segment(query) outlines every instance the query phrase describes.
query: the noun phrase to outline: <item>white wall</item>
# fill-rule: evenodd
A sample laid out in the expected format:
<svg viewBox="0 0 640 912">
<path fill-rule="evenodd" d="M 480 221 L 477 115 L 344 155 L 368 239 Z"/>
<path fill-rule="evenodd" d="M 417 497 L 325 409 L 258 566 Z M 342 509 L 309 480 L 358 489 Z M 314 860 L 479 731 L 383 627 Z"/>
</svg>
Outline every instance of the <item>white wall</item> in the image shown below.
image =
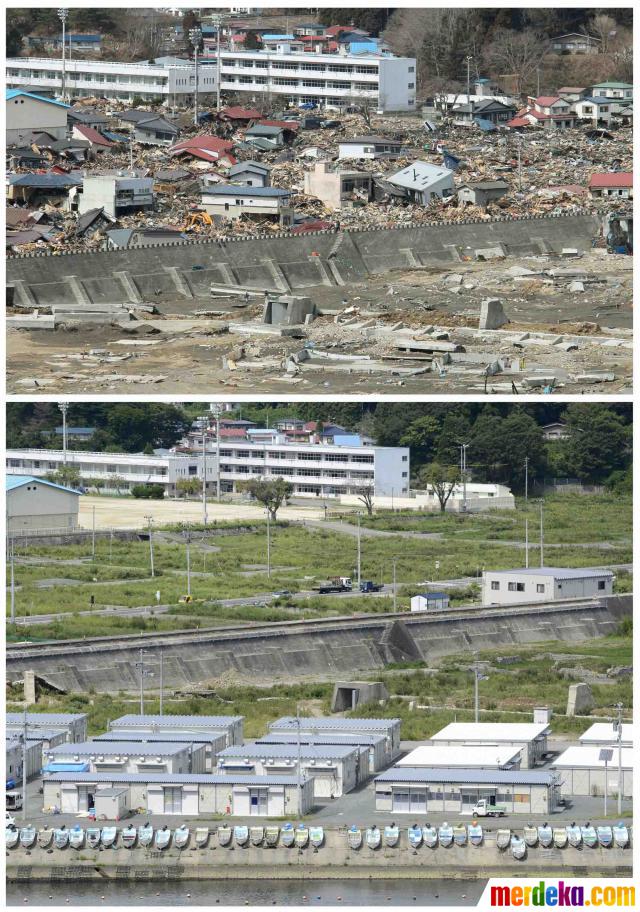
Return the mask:
<svg viewBox="0 0 640 912">
<path fill-rule="evenodd" d="M 415 110 L 416 86 L 416 60 L 411 58 L 390 58 L 382 60 L 379 70 L 380 75 L 379 100 L 378 105 L 380 110 L 391 111 L 408 111 Z M 408 87 L 412 82 L 413 88 Z M 409 71 L 413 67 L 413 72 Z"/>
<path fill-rule="evenodd" d="M 613 593 L 613 577 L 596 577 L 556 580 L 551 573 L 547 575 L 529 575 L 515 570 L 511 572 L 499 572 L 486 571 L 483 575 L 482 591 L 483 605 L 502 605 L 561 599 L 603 597 Z M 510 585 L 524 587 L 519 591 L 515 589 L 508 589 Z M 499 589 L 492 588 L 492 584 L 499 584 Z M 600 582 L 604 583 L 604 588 L 599 588 Z M 538 590 L 543 587 L 543 591 Z"/>
<path fill-rule="evenodd" d="M 7 492 L 7 506 L 8 528 L 11 533 L 26 531 L 53 529 L 71 530 L 77 528 L 78 524 L 79 494 L 65 491 L 34 481 Z"/>
<path fill-rule="evenodd" d="M 67 129 L 67 108 L 60 105 L 21 96 L 6 101 L 6 131 L 7 145 L 12 144 L 20 145 L 29 139 L 32 131 L 43 131 L 52 135 L 59 140 L 65 138 Z"/>
</svg>

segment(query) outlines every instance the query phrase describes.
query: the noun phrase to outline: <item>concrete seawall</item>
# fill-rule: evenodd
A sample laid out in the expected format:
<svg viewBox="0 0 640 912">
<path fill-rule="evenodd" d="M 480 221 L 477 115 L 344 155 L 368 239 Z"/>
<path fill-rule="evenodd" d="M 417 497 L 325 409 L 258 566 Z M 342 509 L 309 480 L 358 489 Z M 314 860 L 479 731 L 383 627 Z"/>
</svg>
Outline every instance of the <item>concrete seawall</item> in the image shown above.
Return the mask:
<svg viewBox="0 0 640 912">
<path fill-rule="evenodd" d="M 365 280 L 369 274 L 383 273 L 396 268 L 453 264 L 492 255 L 517 256 L 560 252 L 565 246 L 587 251 L 601 228 L 597 216 L 585 215 L 445 223 L 384 230 L 320 233 L 303 236 L 282 235 L 170 244 L 136 250 L 102 251 L 79 254 L 10 257 L 7 261 L 7 280 L 14 288 L 16 304 L 47 307 L 73 300 L 80 306 L 103 303 L 121 303 L 154 299 L 208 299 L 210 283 L 281 288 L 282 292 L 324 285 L 342 285 Z"/>
<path fill-rule="evenodd" d="M 176 688 L 220 677 L 229 672 L 246 677 L 247 683 L 285 681 L 313 676 L 314 680 L 332 680 L 359 672 L 374 672 L 392 662 L 418 660 L 430 661 L 449 655 L 471 655 L 472 651 L 555 640 L 576 643 L 615 632 L 620 619 L 632 612 L 632 594 L 600 600 L 494 609 L 465 609 L 440 615 L 385 614 L 315 621 L 269 624 L 249 628 L 215 629 L 75 641 L 8 648 L 6 662 L 8 681 L 21 681 L 25 669 L 30 669 L 47 682 L 66 691 L 99 691 L 137 690 L 139 683 L 134 665 L 141 647 L 150 652 L 163 647 L 165 687 Z"/>
<path fill-rule="evenodd" d="M 615 848 L 529 848 L 525 859 L 516 860 L 509 850 L 499 850 L 495 843 L 495 833 L 487 833 L 481 846 L 421 848 L 414 850 L 408 844 L 404 822 L 399 844 L 395 848 L 382 847 L 374 851 L 364 845 L 358 850 L 349 849 L 345 829 L 325 829 L 325 842 L 319 849 L 307 848 L 218 846 L 216 835 L 210 835 L 207 847 L 194 848 L 192 834 L 189 847 L 180 851 L 172 846 L 167 850 L 132 849 L 33 849 L 28 852 L 19 847 L 7 851 L 7 878 L 11 881 L 131 880 L 284 879 L 322 878 L 327 879 L 367 878 L 484 879 L 490 876 L 530 877 L 557 874 L 576 877 L 631 876 L 632 850 Z"/>
</svg>

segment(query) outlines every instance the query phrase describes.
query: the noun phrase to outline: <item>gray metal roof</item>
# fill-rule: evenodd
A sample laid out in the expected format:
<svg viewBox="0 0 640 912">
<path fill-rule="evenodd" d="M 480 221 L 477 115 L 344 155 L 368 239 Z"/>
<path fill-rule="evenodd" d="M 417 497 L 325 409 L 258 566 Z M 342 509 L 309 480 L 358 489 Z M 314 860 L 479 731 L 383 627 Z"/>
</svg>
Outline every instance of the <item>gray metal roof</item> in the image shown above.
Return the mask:
<svg viewBox="0 0 640 912">
<path fill-rule="evenodd" d="M 235 782 L 245 785 L 297 785 L 297 778 L 293 776 L 260 776 L 239 774 L 236 779 L 233 774 L 219 774 L 215 775 L 195 774 L 149 773 L 66 773 L 51 773 L 45 776 L 44 782 L 75 782 L 79 784 L 90 783 L 140 783 L 177 785 L 186 784 L 215 784 L 226 785 Z"/>
<path fill-rule="evenodd" d="M 133 732 L 129 730 L 123 732 L 115 731 L 109 731 L 92 739 L 99 743 L 112 742 L 148 743 L 153 744 L 157 743 L 210 744 L 212 733 L 189 733 L 181 732 L 177 733 L 155 732 Z M 226 737 L 226 732 L 217 732 L 218 737 Z"/>
<path fill-rule="evenodd" d="M 61 725 L 65 726 L 70 722 L 87 718 L 87 714 L 82 713 L 76 714 L 54 713 L 27 713 L 27 725 L 51 724 L 52 726 Z M 6 714 L 6 725 L 23 725 L 23 713 L 16 713 L 10 712 Z"/>
<path fill-rule="evenodd" d="M 253 758 L 258 759 L 262 757 L 269 758 L 296 759 L 298 750 L 297 742 L 289 744 L 252 744 L 238 745 L 226 748 L 217 755 L 221 759 L 232 759 Z M 301 743 L 300 752 L 302 759 L 343 759 L 352 754 L 356 751 L 356 746 L 350 745 L 310 745 Z"/>
<path fill-rule="evenodd" d="M 611 577 L 614 575 L 612 571 L 602 569 L 580 568 L 570 568 L 540 567 L 538 568 L 516 568 L 512 570 L 496 570 L 486 571 L 486 575 L 498 575 L 513 574 L 533 576 L 551 576 L 557 579 L 581 579 L 590 578 Z"/>
<path fill-rule="evenodd" d="M 166 742 L 160 741 L 147 743 L 135 741 L 100 742 L 88 741 L 86 742 L 61 744 L 51 749 L 57 755 L 66 755 L 117 754 L 127 753 L 149 755 L 161 754 L 176 755 L 189 746 L 187 742 Z"/>
<path fill-rule="evenodd" d="M 399 725 L 401 720 L 397 718 L 380 719 L 354 718 L 300 717 L 300 730 L 308 732 L 318 730 L 339 730 L 354 733 L 360 731 L 370 732 L 381 731 L 386 732 L 395 725 Z M 269 724 L 270 731 L 276 731 L 280 729 L 297 731 L 298 726 L 296 717 L 283 717 Z"/>
<path fill-rule="evenodd" d="M 386 771 L 375 778 L 375 782 L 464 783 L 495 784 L 509 784 L 550 785 L 556 778 L 551 772 L 525 769 L 515 771 L 509 770 L 493 770 L 463 768 L 441 769 L 406 767 L 395 767 Z"/>
<path fill-rule="evenodd" d="M 287 197 L 291 196 L 292 191 L 281 188 L 273 187 L 247 187 L 235 185 L 214 185 L 203 190 L 203 194 L 213 196 L 219 195 L 240 197 L 244 196 L 274 198 L 275 197 Z"/>
<path fill-rule="evenodd" d="M 180 715 L 147 715 L 127 714 L 112 721 L 109 726 L 114 729 L 123 726 L 157 725 L 161 727 L 170 727 L 177 728 L 181 726 L 191 726 L 196 728 L 205 726 L 225 730 L 230 726 L 243 720 L 243 716 L 222 715 L 218 716 Z"/>
<path fill-rule="evenodd" d="M 359 136 L 339 139 L 339 145 L 350 144 L 361 144 L 386 145 L 392 145 L 400 147 L 403 143 L 401 141 L 387 138 L 375 135 L 365 135 Z"/>
<path fill-rule="evenodd" d="M 316 744 L 320 745 L 341 744 L 363 746 L 373 746 L 385 741 L 385 735 L 363 733 L 353 734 L 343 733 L 311 734 L 301 731 L 300 738 L 302 744 Z M 282 731 L 273 731 L 256 740 L 255 744 L 297 743 L 297 732 Z"/>
</svg>

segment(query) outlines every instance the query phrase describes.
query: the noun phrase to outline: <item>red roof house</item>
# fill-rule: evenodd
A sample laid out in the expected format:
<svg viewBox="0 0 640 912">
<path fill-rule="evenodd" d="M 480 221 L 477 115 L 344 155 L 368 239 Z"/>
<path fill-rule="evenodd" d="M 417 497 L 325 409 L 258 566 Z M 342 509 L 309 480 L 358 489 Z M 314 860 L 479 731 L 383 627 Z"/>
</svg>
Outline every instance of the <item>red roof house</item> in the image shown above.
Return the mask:
<svg viewBox="0 0 640 912">
<path fill-rule="evenodd" d="M 218 162 L 224 159 L 231 164 L 235 164 L 237 160 L 231 153 L 234 143 L 211 135 L 203 135 L 184 140 L 170 147 L 169 154 L 173 156 L 188 156 L 209 162 Z"/>
</svg>

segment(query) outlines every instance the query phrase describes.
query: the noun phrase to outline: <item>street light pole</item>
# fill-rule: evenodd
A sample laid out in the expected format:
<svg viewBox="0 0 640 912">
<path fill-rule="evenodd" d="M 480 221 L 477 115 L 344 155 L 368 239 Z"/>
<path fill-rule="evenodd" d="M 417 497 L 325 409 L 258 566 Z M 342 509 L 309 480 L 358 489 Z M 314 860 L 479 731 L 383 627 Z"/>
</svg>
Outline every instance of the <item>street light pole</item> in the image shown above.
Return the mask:
<svg viewBox="0 0 640 912">
<path fill-rule="evenodd" d="M 301 723 L 298 702 L 296 704 L 297 743 L 297 781 L 298 803 L 298 814 L 302 816 L 302 803 L 301 799 L 302 795 L 301 770 Z"/>
<path fill-rule="evenodd" d="M 477 662 L 477 658 L 474 665 L 474 707 L 475 711 L 474 715 L 475 723 L 479 723 L 479 671 Z"/>
<path fill-rule="evenodd" d="M 199 47 L 202 36 L 202 31 L 198 28 L 194 27 L 189 31 L 189 35 L 194 51 L 195 75 L 194 106 L 194 125 L 197 126 L 199 122 L 198 117 L 198 60 Z"/>
<path fill-rule="evenodd" d="M 67 465 L 67 424 L 66 417 L 69 406 L 69 402 L 61 402 L 58 406 L 62 414 L 63 426 L 63 465 Z"/>
<path fill-rule="evenodd" d="M 69 11 L 65 8 L 59 8 L 57 12 L 62 24 L 62 78 L 61 87 L 62 101 L 66 102 L 66 64 L 65 53 L 66 31 L 66 22 Z"/>
<path fill-rule="evenodd" d="M 356 519 L 358 520 L 357 527 L 357 577 L 358 589 L 360 589 L 361 581 L 361 517 L 359 512 Z"/>
<path fill-rule="evenodd" d="M 525 501 L 528 502 L 528 467 L 529 459 L 528 455 L 525 459 Z"/>
<path fill-rule="evenodd" d="M 393 610 L 395 614 L 397 611 L 397 595 L 396 572 L 396 568 L 397 558 L 394 557 L 392 563 L 393 561 Z"/>
<path fill-rule="evenodd" d="M 187 577 L 187 595 L 191 597 L 191 580 L 190 557 L 190 533 L 187 533 L 186 544 L 186 555 Z"/>
<path fill-rule="evenodd" d="M 544 540 L 543 517 L 543 505 L 541 502 L 540 507 L 540 568 L 544 567 Z"/>
<path fill-rule="evenodd" d="M 153 545 L 152 532 L 152 516 L 149 515 L 144 517 L 147 519 L 148 525 L 149 544 L 150 550 L 150 573 L 152 578 L 155 578 L 154 557 Z"/>
<path fill-rule="evenodd" d="M 219 15 L 216 19 L 216 74 L 216 108 L 218 112 L 221 110 L 221 67 L 220 44 L 220 35 L 222 20 Z"/>
<path fill-rule="evenodd" d="M 208 519 L 207 512 L 207 493 L 206 489 L 207 479 L 206 441 L 206 429 L 203 427 L 203 443 L 202 450 L 203 470 L 202 493 L 203 519 L 203 524 L 206 528 Z"/>
<path fill-rule="evenodd" d="M 27 815 L 27 710 L 25 705 L 23 715 L 23 741 L 22 764 L 22 815 L 23 821 L 26 821 Z"/>
<path fill-rule="evenodd" d="M 15 606 L 15 587 L 14 564 L 14 540 L 12 537 L 9 541 L 10 565 L 10 620 L 12 624 L 15 624 L 16 619 Z"/>
<path fill-rule="evenodd" d="M 461 468 L 461 474 L 463 486 L 463 498 L 462 511 L 466 513 L 467 511 L 467 484 L 466 477 L 467 479 L 466 464 L 466 451 L 469 445 L 464 443 L 459 445 L 461 456 L 460 462 Z"/>
<path fill-rule="evenodd" d="M 623 790 L 622 767 L 622 717 L 623 703 L 616 703 L 616 709 L 618 710 L 617 725 L 618 768 L 617 810 L 619 818 L 622 814 L 622 794 Z"/>
<path fill-rule="evenodd" d="M 92 510 L 92 559 L 95 563 L 96 553 L 96 536 L 95 513 L 95 505 L 93 505 Z"/>
<path fill-rule="evenodd" d="M 144 717 L 144 669 L 143 654 L 143 650 L 144 649 L 140 648 L 139 653 L 139 663 L 138 663 L 140 670 L 140 715 Z"/>
<path fill-rule="evenodd" d="M 470 63 L 472 59 L 473 61 L 473 56 L 466 56 L 467 70 L 467 102 L 470 107 L 470 115 L 472 115 L 471 103 L 470 94 Z"/>
<path fill-rule="evenodd" d="M 159 713 L 162 717 L 163 713 L 163 650 L 164 649 L 160 648 L 160 686 L 159 709 Z"/>
<path fill-rule="evenodd" d="M 270 516 L 270 512 L 267 506 L 267 570 L 267 575 L 269 579 L 271 576 L 271 539 Z"/>
</svg>

